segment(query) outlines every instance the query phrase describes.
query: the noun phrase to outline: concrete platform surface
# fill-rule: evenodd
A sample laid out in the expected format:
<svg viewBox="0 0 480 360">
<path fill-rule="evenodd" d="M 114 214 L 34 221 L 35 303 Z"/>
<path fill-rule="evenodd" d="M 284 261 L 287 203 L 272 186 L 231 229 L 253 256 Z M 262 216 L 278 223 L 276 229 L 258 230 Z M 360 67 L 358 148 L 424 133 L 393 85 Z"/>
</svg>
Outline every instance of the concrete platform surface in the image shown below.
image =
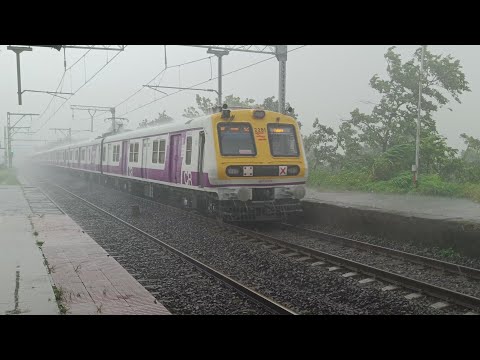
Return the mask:
<svg viewBox="0 0 480 360">
<path fill-rule="evenodd" d="M 435 219 L 446 220 L 461 220 L 480 223 L 480 204 L 466 199 L 460 199 L 409 194 L 385 194 L 371 193 L 349 192 L 327 192 L 321 191 L 311 188 L 307 188 L 307 192 L 304 201 L 320 202 L 349 207 L 354 207 L 362 209 L 375 209 L 391 213 Z"/>
<path fill-rule="evenodd" d="M 64 214 L 38 189 L 32 186 L 0 186 L 0 314 L 33 314 L 56 315 L 61 313 L 72 314 L 129 314 L 133 315 L 142 314 L 166 315 L 170 312 L 162 305 L 114 259 L 76 224 L 70 217 Z"/>
<path fill-rule="evenodd" d="M 0 314 L 54 315 L 60 313 L 56 302 L 50 278 L 48 274 L 40 248 L 36 243 L 36 239 L 31 221 L 32 214 L 29 206 L 23 195 L 22 188 L 18 186 L 0 186 Z"/>
<path fill-rule="evenodd" d="M 99 315 L 103 314 L 130 315 L 166 315 L 171 313 L 162 305 L 113 258 L 75 223 L 71 218 L 65 215 L 45 214 L 45 216 L 32 218 L 32 222 L 37 233 L 39 241 L 44 241 L 42 247 L 43 253 L 48 262 L 54 284 L 61 295 L 61 303 L 68 314 L 79 314 Z"/>
</svg>

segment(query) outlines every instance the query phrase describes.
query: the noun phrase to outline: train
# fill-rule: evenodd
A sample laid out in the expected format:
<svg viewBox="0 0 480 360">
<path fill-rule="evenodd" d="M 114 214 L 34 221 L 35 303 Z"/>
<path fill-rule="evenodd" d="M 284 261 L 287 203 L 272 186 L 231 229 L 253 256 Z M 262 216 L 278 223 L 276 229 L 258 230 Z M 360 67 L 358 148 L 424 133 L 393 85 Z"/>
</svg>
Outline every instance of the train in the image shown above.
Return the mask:
<svg viewBox="0 0 480 360">
<path fill-rule="evenodd" d="M 251 108 L 228 108 L 224 106 L 211 114 L 192 119 L 101 136 L 96 139 L 57 147 L 34 154 L 30 159 L 37 165 L 66 169 L 71 172 L 80 173 L 88 179 L 125 191 L 194 209 L 221 220 L 233 222 L 283 221 L 301 216 L 302 212 L 301 200 L 306 194 L 305 184 L 308 172 L 304 148 L 298 122 L 291 116 L 277 112 Z"/>
</svg>

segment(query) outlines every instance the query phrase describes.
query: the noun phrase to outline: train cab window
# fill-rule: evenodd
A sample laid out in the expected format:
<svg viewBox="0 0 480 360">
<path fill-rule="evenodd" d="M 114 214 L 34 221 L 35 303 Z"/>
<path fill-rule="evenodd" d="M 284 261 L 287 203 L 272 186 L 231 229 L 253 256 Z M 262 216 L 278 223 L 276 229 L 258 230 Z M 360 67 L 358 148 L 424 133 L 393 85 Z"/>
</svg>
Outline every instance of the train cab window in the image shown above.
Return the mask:
<svg viewBox="0 0 480 360">
<path fill-rule="evenodd" d="M 77 150 L 79 149 L 75 150 L 75 161 L 78 161 L 79 150 Z"/>
<path fill-rule="evenodd" d="M 190 165 L 191 163 L 192 145 L 192 137 L 190 136 L 188 136 L 186 140 L 186 158 L 185 163 L 186 165 Z"/>
<path fill-rule="evenodd" d="M 219 123 L 217 126 L 219 137 L 220 149 L 222 156 L 256 156 L 256 149 L 251 125 L 247 123 Z"/>
<path fill-rule="evenodd" d="M 295 157 L 299 156 L 298 146 L 296 138 L 295 129 L 293 125 L 287 124 L 268 124 L 268 133 L 270 148 L 272 156 Z"/>
</svg>

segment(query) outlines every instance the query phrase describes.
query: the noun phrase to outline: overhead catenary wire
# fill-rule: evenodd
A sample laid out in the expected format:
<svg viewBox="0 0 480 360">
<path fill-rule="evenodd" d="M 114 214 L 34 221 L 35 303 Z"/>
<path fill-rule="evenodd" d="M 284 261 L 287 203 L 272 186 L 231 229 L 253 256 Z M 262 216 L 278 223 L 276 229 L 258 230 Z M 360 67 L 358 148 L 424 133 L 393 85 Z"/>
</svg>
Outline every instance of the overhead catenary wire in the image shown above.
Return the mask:
<svg viewBox="0 0 480 360">
<path fill-rule="evenodd" d="M 37 133 L 42 129 L 64 105 L 66 103 L 76 94 L 87 84 L 100 72 L 109 64 L 119 55 L 123 52 L 119 52 L 113 56 L 111 60 L 104 65 L 87 80 L 86 80 L 84 84 L 79 87 L 70 97 L 65 100 L 49 118 L 34 132 Z"/>
<path fill-rule="evenodd" d="M 62 85 L 63 88 L 63 82 L 67 71 L 69 71 L 83 58 L 91 51 L 91 49 L 87 51 L 76 61 L 76 62 L 66 69 L 62 75 L 62 77 L 59 82 L 56 88 L 55 92 L 57 92 L 61 85 Z M 40 120 L 48 109 L 53 101 L 55 97 L 52 97 L 49 102 L 48 104 L 37 119 L 38 120 Z M 70 83 L 71 87 L 70 92 L 72 92 L 72 72 L 70 72 Z"/>
<path fill-rule="evenodd" d="M 140 109 L 151 104 L 155 102 L 184 91 L 189 90 L 195 90 L 195 87 L 202 85 L 218 78 L 217 76 L 210 79 L 196 84 L 191 86 L 186 89 L 182 89 L 162 97 L 149 102 L 122 114 L 119 116 L 123 116 L 130 113 Z M 259 64 L 270 60 L 276 58 L 276 55 L 268 58 L 237 69 L 226 73 L 221 76 L 226 76 L 246 69 L 255 66 Z M 293 49 L 289 50 L 288 49 L 288 53 L 295 51 L 307 46 L 308 45 L 303 45 Z"/>
<path fill-rule="evenodd" d="M 169 69 L 188 65 L 205 60 L 210 59 L 210 62 L 213 56 L 207 56 L 209 57 L 205 57 L 198 59 L 194 60 L 175 65 L 167 66 L 163 69 L 157 74 L 148 82 L 147 83 L 148 86 L 160 76 L 163 74 L 162 79 L 161 77 L 160 81 L 156 84 L 159 85 L 161 80 L 162 80 L 166 70 Z M 125 99 L 120 102 L 116 105 L 113 107 L 117 108 L 118 107 L 145 89 L 143 86 L 136 91 Z M 105 114 L 99 114 L 95 116 L 92 118 L 96 118 Z M 79 121 L 86 120 L 90 120 L 90 118 L 86 118 L 82 119 L 79 119 Z M 165 59 L 165 63 L 167 61 L 166 57 Z"/>
</svg>

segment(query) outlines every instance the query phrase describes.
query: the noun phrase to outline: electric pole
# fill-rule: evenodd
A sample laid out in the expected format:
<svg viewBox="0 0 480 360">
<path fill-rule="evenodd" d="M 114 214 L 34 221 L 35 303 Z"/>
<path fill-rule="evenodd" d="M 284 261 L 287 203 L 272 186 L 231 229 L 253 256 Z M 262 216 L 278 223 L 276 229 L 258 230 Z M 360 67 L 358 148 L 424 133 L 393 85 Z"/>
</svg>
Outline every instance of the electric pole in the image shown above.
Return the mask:
<svg viewBox="0 0 480 360">
<path fill-rule="evenodd" d="M 216 55 L 218 59 L 218 105 L 221 109 L 222 105 L 222 74 L 223 76 L 222 67 L 222 57 L 228 55 L 230 51 L 224 50 L 215 50 L 211 48 L 207 49 L 207 53 Z"/>
<path fill-rule="evenodd" d="M 91 132 L 93 132 L 93 122 L 94 114 L 98 111 L 111 112 L 112 116 L 111 121 L 112 119 L 112 131 L 115 132 L 118 130 L 117 127 L 115 115 L 115 108 L 113 107 L 87 106 L 89 105 L 71 105 L 70 107 L 72 111 L 72 119 L 73 117 L 73 110 L 86 110 L 88 111 L 91 118 Z M 91 112 L 89 111 L 93 111 L 93 115 Z"/>
<path fill-rule="evenodd" d="M 13 167 L 12 166 L 12 160 L 13 156 L 12 145 L 13 138 L 15 134 L 33 134 L 28 131 L 31 127 L 30 126 L 26 127 L 16 126 L 25 116 L 36 116 L 40 114 L 22 113 L 13 113 L 7 112 L 6 142 L 5 145 L 6 162 L 9 168 Z M 11 117 L 20 115 L 20 118 L 11 126 Z M 27 132 L 18 131 L 23 129 L 27 129 Z"/>
<path fill-rule="evenodd" d="M 18 104 L 22 106 L 22 96 L 21 83 L 20 62 L 20 54 L 24 51 L 31 51 L 33 50 L 29 47 L 22 47 L 8 46 L 7 49 L 10 50 L 14 51 L 16 55 L 17 69 L 17 73 L 18 93 Z"/>
<path fill-rule="evenodd" d="M 279 88 L 278 95 L 279 97 L 278 112 L 285 114 L 286 92 L 286 65 L 288 50 L 288 45 L 180 45 L 185 46 L 207 48 L 209 53 L 215 54 L 215 50 L 231 52 L 230 51 L 267 54 L 275 55 L 279 63 Z M 222 85 L 221 81 L 222 73 L 221 57 L 219 57 L 219 105 L 222 106 L 221 101 Z"/>
<path fill-rule="evenodd" d="M 415 165 L 411 167 L 413 167 L 414 173 L 414 186 L 418 186 L 419 163 L 420 143 L 420 135 L 421 125 L 420 121 L 421 111 L 422 87 L 423 68 L 426 45 L 422 45 L 421 62 L 420 66 L 419 81 L 419 93 L 418 106 L 417 121 L 416 142 L 416 146 Z"/>
</svg>

